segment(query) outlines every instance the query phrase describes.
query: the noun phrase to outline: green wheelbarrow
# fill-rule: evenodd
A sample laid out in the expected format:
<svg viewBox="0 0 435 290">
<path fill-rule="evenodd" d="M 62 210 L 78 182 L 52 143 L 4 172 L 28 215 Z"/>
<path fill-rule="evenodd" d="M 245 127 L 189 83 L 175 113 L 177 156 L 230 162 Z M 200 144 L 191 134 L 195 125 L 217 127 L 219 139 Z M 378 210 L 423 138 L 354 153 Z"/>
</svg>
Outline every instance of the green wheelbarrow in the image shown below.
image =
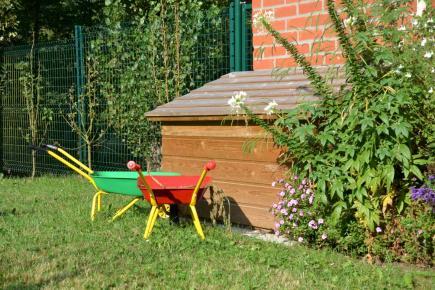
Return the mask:
<svg viewBox="0 0 435 290">
<path fill-rule="evenodd" d="M 94 220 L 96 216 L 96 212 L 101 211 L 102 205 L 102 196 L 105 194 L 117 194 L 134 197 L 128 204 L 117 211 L 113 217 L 112 221 L 124 214 L 129 209 L 140 200 L 143 200 L 143 194 L 137 186 L 137 173 L 129 171 L 94 171 L 63 149 L 57 146 L 51 145 L 43 145 L 39 146 L 30 146 L 34 150 L 43 151 L 80 175 L 90 182 L 97 191 L 93 197 L 91 211 L 91 219 Z M 154 172 L 148 172 L 147 175 L 154 176 L 180 176 L 180 174 L 175 172 L 163 172 L 158 171 Z M 169 210 L 169 205 L 162 205 L 161 212 L 161 217 L 166 217 Z"/>
</svg>

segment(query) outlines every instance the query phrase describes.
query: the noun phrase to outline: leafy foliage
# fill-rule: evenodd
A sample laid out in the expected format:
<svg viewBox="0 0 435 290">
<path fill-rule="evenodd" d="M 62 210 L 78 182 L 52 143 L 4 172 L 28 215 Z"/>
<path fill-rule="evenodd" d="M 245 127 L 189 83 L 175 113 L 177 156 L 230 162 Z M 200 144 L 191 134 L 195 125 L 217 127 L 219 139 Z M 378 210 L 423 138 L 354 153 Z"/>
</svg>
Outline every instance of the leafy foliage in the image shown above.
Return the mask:
<svg viewBox="0 0 435 290">
<path fill-rule="evenodd" d="M 101 95 L 107 98 L 107 105 L 110 115 L 113 119 L 113 125 L 127 143 L 133 154 L 139 158 L 150 159 L 152 167 L 158 167 L 160 158 L 160 126 L 147 120 L 144 113 L 185 93 L 195 85 L 196 80 L 205 79 L 204 74 L 212 68 L 208 67 L 202 62 L 196 45 L 200 34 L 204 35 L 208 32 L 219 30 L 222 24 L 218 5 L 211 5 L 206 12 L 201 2 L 189 0 L 178 1 L 172 0 L 162 0 L 160 1 L 150 1 L 150 10 L 139 9 L 135 2 L 130 5 L 126 4 L 121 1 L 106 1 L 106 23 L 110 29 L 96 33 L 95 39 L 92 43 L 89 56 L 95 60 L 102 80 L 101 85 Z M 211 38 L 207 48 L 208 58 L 213 54 L 215 58 L 224 56 L 222 43 L 215 39 Z M 136 11 L 136 15 L 125 24 L 131 10 Z"/>
<path fill-rule="evenodd" d="M 328 224 L 333 227 L 356 221 L 370 235 L 403 212 L 410 203 L 409 186 L 414 178 L 421 180 L 427 165 L 433 162 L 435 128 L 434 115 L 435 104 L 433 90 L 434 79 L 433 32 L 434 24 L 433 19 L 434 9 L 428 7 L 421 17 L 410 14 L 410 1 L 376 1 L 369 6 L 361 1 L 343 1 L 343 8 L 339 14 L 334 1 L 330 0 L 327 4 L 329 14 L 340 41 L 342 53 L 346 60 L 344 72 L 348 85 L 335 92 L 297 50 L 295 46 L 279 34 L 264 17 L 260 18 L 264 27 L 295 59 L 309 79 L 316 94 L 321 97 L 319 102 L 305 104 L 288 112 L 281 112 L 273 126 L 257 118 L 245 107 L 248 114 L 260 125 L 273 135 L 277 144 L 288 149 L 288 159 L 292 164 L 291 172 L 308 177 L 317 184 L 316 193 L 319 209 L 328 216 Z"/>
</svg>

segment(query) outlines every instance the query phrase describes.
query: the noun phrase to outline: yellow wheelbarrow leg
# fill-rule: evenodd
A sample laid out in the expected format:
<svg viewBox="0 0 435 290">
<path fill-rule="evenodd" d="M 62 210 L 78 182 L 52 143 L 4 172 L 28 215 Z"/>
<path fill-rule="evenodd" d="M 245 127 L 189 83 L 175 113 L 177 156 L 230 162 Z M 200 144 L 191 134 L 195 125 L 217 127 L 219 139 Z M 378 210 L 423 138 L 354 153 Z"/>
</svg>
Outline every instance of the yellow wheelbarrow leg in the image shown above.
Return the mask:
<svg viewBox="0 0 435 290">
<path fill-rule="evenodd" d="M 203 241 L 205 238 L 198 216 L 195 206 L 191 205 L 189 206 L 191 213 L 194 225 L 196 229 L 198 234 Z"/>
<path fill-rule="evenodd" d="M 102 197 L 103 193 L 101 191 L 97 198 L 98 207 L 97 208 L 97 212 L 101 211 L 102 203 Z"/>
<path fill-rule="evenodd" d="M 157 206 L 152 206 L 148 219 L 148 220 L 145 231 L 144 235 L 144 239 L 147 239 L 149 237 L 150 233 L 150 229 L 152 224 L 154 220 L 154 216 L 158 214 L 158 210 Z"/>
<path fill-rule="evenodd" d="M 97 201 L 100 196 L 100 194 L 102 194 L 101 190 L 100 192 L 99 190 L 98 192 L 94 194 L 92 203 L 91 216 L 91 220 L 94 221 L 96 214 Z"/>
<path fill-rule="evenodd" d="M 137 202 L 143 198 L 134 198 L 133 200 L 124 207 L 116 212 L 116 214 L 112 217 L 112 221 L 114 221 L 114 220 L 122 215 L 129 209 Z"/>
</svg>

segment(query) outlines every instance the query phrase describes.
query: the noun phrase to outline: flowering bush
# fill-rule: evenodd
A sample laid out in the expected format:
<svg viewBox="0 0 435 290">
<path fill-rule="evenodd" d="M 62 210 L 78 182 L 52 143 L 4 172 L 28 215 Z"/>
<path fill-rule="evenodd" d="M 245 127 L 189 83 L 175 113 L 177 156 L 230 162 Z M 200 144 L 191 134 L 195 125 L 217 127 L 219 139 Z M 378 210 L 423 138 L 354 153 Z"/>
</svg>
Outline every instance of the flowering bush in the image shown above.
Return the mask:
<svg viewBox="0 0 435 290">
<path fill-rule="evenodd" d="M 276 187 L 280 186 L 281 190 L 278 194 L 280 197 L 280 201 L 272 206 L 272 212 L 275 217 L 275 233 L 277 236 L 282 235 L 288 236 L 300 242 L 305 242 L 312 243 L 321 240 L 327 240 L 327 234 L 322 231 L 324 226 L 324 219 L 317 215 L 314 206 L 314 194 L 313 185 L 306 178 L 302 179 L 297 176 L 286 182 L 282 179 L 272 183 L 272 186 Z"/>
<path fill-rule="evenodd" d="M 271 26 L 271 13 L 259 13 L 254 22 L 261 25 L 295 60 L 309 80 L 315 94 L 320 97 L 320 101 L 303 104 L 292 110 L 279 113 L 273 125 L 255 116 L 244 102 L 238 104 L 251 119 L 272 135 L 276 144 L 286 149 L 287 159 L 292 161 L 291 173 L 310 179 L 316 185 L 315 194 L 318 205 L 318 213 L 323 216 L 328 226 L 328 243 L 335 247 L 345 249 L 349 245 L 359 253 L 362 242 L 369 254 L 378 248 L 383 237 L 388 240 L 389 230 L 395 223 L 401 223 L 411 210 L 423 210 L 413 206 L 409 192 L 409 188 L 414 179 L 421 180 L 428 164 L 434 162 L 435 134 L 434 117 L 435 107 L 433 89 L 435 68 L 433 52 L 434 44 L 434 10 L 430 4 L 420 0 L 416 14 L 411 9 L 413 0 L 342 1 L 340 9 L 336 8 L 335 0 L 327 0 L 328 13 L 340 43 L 340 52 L 346 61 L 343 70 L 347 84 L 337 91 L 310 65 L 305 56 L 299 53 L 296 44 L 290 42 Z M 432 196 L 428 190 L 415 189 L 414 199 L 432 201 Z M 287 231 L 292 235 L 301 233 L 284 226 L 284 235 Z M 382 248 L 387 253 L 392 246 L 388 241 Z M 283 220 L 283 213 L 278 213 L 278 221 Z M 423 216 L 434 219 L 424 211 Z M 375 253 L 382 256 L 381 250 Z"/>
</svg>

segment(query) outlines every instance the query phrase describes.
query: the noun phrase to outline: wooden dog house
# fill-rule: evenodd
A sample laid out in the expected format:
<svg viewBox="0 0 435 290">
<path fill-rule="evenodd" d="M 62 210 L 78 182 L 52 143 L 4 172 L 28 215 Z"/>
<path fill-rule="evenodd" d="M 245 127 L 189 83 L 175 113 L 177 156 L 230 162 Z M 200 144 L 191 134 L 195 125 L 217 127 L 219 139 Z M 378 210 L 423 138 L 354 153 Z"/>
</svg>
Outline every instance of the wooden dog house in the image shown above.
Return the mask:
<svg viewBox="0 0 435 290">
<path fill-rule="evenodd" d="M 309 82 L 300 69 L 294 69 L 282 77 L 273 76 L 271 70 L 230 73 L 164 105 L 158 107 L 145 115 L 152 121 L 160 121 L 162 125 L 162 170 L 181 172 L 187 175 L 197 175 L 205 162 L 212 159 L 217 161 L 217 168 L 211 173 L 217 186 L 222 189 L 230 201 L 231 222 L 263 228 L 273 228 L 273 218 L 270 212 L 271 205 L 277 200 L 278 189 L 272 187 L 271 183 L 285 174 L 285 169 L 276 162 L 280 152 L 260 127 L 244 121 L 242 116 L 231 116 L 231 109 L 227 102 L 236 92 L 245 91 L 248 95 L 246 103 L 254 112 L 264 118 L 272 118 L 265 114 L 264 107 L 273 99 L 279 104 L 278 109 L 291 109 L 303 102 L 316 99 L 309 86 Z M 252 139 L 257 141 L 249 153 L 244 150 Z M 208 217 L 208 213 L 203 211 L 203 215 Z"/>
</svg>

